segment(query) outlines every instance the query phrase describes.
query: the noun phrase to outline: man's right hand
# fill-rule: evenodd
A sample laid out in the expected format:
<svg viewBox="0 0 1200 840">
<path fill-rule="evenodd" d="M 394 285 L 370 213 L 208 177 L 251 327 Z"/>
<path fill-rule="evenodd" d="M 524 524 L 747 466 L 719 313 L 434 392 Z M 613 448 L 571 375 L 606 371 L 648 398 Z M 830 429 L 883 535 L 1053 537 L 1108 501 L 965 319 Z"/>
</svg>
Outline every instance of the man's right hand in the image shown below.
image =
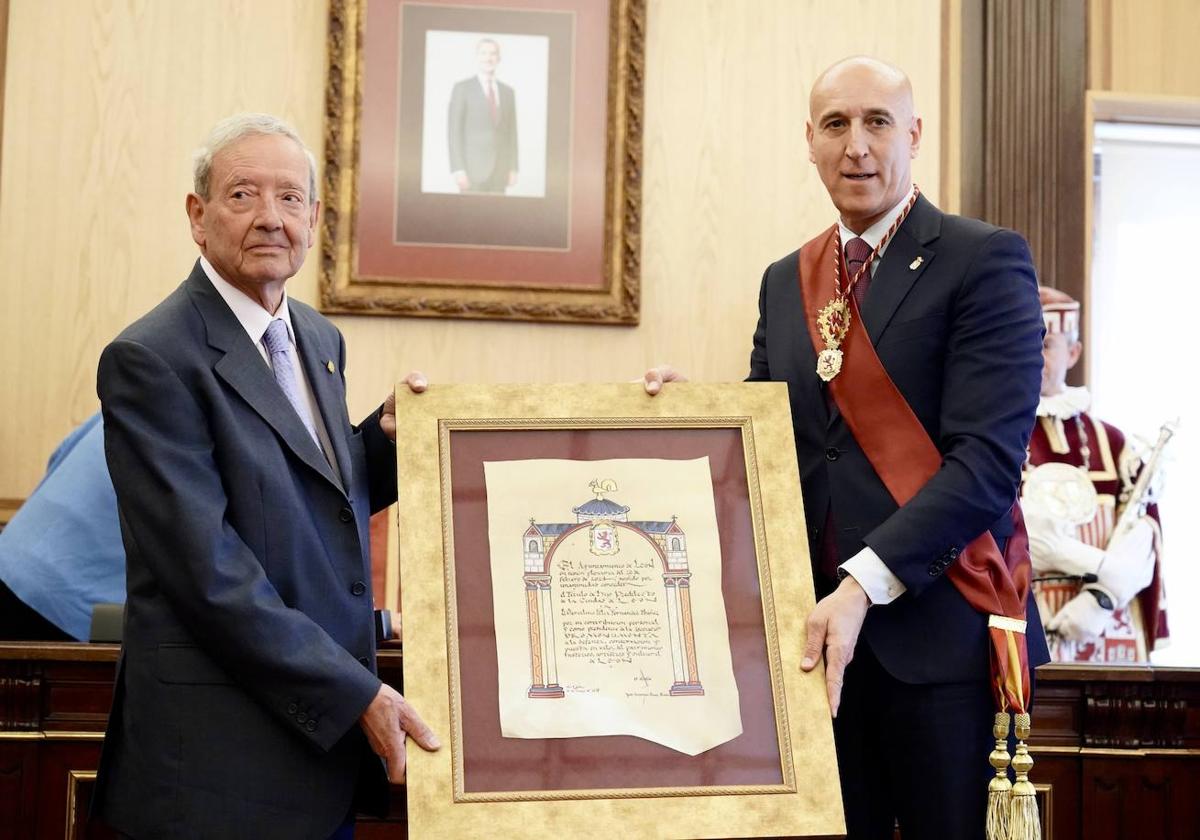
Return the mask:
<svg viewBox="0 0 1200 840">
<path fill-rule="evenodd" d="M 684 382 L 688 381 L 686 376 L 679 372 L 669 365 L 663 365 L 650 368 L 644 375 L 643 382 L 646 392 L 652 396 L 657 394 L 666 382 Z"/>
<path fill-rule="evenodd" d="M 385 761 L 389 781 L 396 784 L 405 782 L 406 766 L 406 733 L 411 736 L 417 744 L 427 751 L 435 751 L 441 747 L 441 741 L 421 719 L 403 696 L 386 684 L 382 684 L 377 694 L 361 717 L 359 722 L 367 736 L 372 750 Z"/>
</svg>

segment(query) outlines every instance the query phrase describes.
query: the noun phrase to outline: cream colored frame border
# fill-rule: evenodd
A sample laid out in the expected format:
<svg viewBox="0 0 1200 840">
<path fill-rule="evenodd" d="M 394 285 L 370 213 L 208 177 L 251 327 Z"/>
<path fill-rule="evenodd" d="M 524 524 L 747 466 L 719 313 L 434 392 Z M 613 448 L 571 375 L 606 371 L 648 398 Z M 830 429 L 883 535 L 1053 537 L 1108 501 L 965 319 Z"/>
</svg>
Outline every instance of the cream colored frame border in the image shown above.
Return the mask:
<svg viewBox="0 0 1200 840">
<path fill-rule="evenodd" d="M 361 278 L 354 272 L 362 98 L 362 36 L 367 0 L 330 0 L 323 193 L 327 205 L 323 217 L 319 285 L 322 312 L 331 313 L 636 325 L 639 321 L 641 286 L 640 250 L 643 84 L 645 61 L 646 0 L 610 0 L 603 256 L 604 288 L 581 290 L 566 283 L 559 287 L 498 287 L 471 282 Z"/>
<path fill-rule="evenodd" d="M 845 833 L 823 671 L 800 672 L 805 618 L 815 604 L 786 383 L 670 384 L 659 397 L 648 397 L 640 384 L 436 386 L 419 395 L 397 388 L 399 504 L 399 540 L 404 628 L 404 683 L 407 697 L 429 725 L 451 743 L 435 754 L 411 748 L 408 757 L 408 817 L 411 836 L 523 835 L 536 825 L 539 833 L 633 837 L 678 836 L 727 836 L 733 826 L 741 836 L 820 836 Z M 454 429 L 735 428 L 742 433 L 777 723 L 780 727 L 782 785 L 486 794 L 464 794 L 462 781 L 454 562 L 449 491 L 449 433 Z"/>
<path fill-rule="evenodd" d="M 1091 312 L 1093 243 L 1095 238 L 1094 201 L 1095 180 L 1093 176 L 1094 158 L 1095 121 L 1150 123 L 1181 125 L 1200 125 L 1200 99 L 1189 97 L 1162 95 L 1144 95 L 1128 93 L 1089 90 L 1086 95 L 1084 136 L 1087 148 L 1083 158 L 1085 169 L 1085 290 L 1082 304 L 1084 313 Z M 1088 345 L 1083 352 L 1083 382 L 1090 382 L 1092 351 Z M 1084 340 L 1090 345 L 1093 330 L 1084 329 Z"/>
</svg>

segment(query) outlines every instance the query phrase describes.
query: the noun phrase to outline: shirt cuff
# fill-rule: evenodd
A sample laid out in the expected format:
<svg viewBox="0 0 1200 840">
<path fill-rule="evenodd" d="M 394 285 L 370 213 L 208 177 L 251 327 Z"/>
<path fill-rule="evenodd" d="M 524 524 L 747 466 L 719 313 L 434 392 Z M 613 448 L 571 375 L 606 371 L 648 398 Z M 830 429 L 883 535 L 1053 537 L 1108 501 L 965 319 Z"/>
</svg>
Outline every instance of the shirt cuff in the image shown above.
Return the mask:
<svg viewBox="0 0 1200 840">
<path fill-rule="evenodd" d="M 839 569 L 853 577 L 863 589 L 873 605 L 889 604 L 906 591 L 906 586 L 884 563 L 872 548 L 867 547 L 840 565 Z"/>
</svg>

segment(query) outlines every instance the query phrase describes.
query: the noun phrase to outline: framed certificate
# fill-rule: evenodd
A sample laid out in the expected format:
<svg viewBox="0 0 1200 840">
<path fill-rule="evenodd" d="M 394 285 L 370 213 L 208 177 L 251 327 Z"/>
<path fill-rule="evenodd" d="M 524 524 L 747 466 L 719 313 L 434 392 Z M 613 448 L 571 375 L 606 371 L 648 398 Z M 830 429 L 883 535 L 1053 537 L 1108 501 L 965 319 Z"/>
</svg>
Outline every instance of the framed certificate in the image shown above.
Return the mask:
<svg viewBox="0 0 1200 840">
<path fill-rule="evenodd" d="M 615 836 L 826 836 L 845 832 L 823 673 L 801 673 L 805 618 L 814 600 L 786 385 L 771 383 L 708 385 L 679 383 L 650 398 L 639 385 L 433 386 L 424 394 L 397 391 L 400 563 L 405 695 L 447 744 L 439 753 L 409 752 L 408 817 L 413 836 L 468 836 L 486 833 L 609 833 Z"/>
</svg>

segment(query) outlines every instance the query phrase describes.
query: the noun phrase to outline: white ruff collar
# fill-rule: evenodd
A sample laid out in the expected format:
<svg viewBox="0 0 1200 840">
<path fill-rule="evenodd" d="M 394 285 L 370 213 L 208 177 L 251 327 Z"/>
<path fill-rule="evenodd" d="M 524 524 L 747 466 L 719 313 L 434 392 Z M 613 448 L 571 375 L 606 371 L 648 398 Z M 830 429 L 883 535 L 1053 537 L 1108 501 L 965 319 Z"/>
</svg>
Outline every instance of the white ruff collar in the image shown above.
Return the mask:
<svg viewBox="0 0 1200 840">
<path fill-rule="evenodd" d="M 1068 419 L 1088 410 L 1091 400 L 1091 395 L 1087 388 L 1083 386 L 1073 387 L 1068 385 L 1062 392 L 1049 396 L 1041 396 L 1036 415 Z"/>
</svg>

